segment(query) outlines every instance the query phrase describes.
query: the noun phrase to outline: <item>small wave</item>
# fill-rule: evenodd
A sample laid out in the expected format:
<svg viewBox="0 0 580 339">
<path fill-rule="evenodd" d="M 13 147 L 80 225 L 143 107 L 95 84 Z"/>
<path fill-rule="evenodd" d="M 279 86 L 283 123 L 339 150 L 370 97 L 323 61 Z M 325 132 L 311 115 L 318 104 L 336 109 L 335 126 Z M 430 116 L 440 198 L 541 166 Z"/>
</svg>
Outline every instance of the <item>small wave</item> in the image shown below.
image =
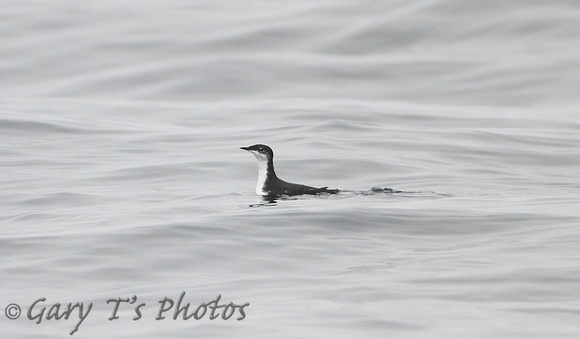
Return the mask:
<svg viewBox="0 0 580 339">
<path fill-rule="evenodd" d="M 270 197 L 263 197 L 263 202 L 260 203 L 250 204 L 249 207 L 255 207 L 276 206 L 279 199 L 280 200 L 284 201 L 291 200 L 301 200 L 321 198 L 327 198 L 334 197 L 345 198 L 357 196 L 369 196 L 392 195 L 411 197 L 429 197 L 438 198 L 451 197 L 452 195 L 444 193 L 439 193 L 431 191 L 404 191 L 386 187 L 375 186 L 368 190 L 364 191 L 343 190 L 339 190 L 338 193 L 322 193 L 315 195 L 284 196 L 274 198 Z"/>
</svg>

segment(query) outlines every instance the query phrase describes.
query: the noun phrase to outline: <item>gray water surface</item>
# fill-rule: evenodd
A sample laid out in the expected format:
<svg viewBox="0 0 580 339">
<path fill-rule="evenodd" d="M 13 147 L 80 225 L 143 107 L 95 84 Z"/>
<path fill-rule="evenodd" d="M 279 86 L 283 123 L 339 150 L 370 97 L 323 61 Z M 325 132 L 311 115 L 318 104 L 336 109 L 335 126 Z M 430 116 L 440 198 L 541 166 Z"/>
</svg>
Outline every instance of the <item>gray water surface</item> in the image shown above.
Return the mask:
<svg viewBox="0 0 580 339">
<path fill-rule="evenodd" d="M 385 1 L 218 2 L 191 1 L 1 1 L 0 28 L 0 305 L 0 333 L 6 338 L 68 338 L 79 322 L 78 307 L 68 319 L 47 319 L 51 305 L 77 303 L 93 307 L 72 337 L 79 338 L 510 338 L 577 337 L 580 333 L 580 120 L 578 115 L 580 6 L 572 1 L 455 2 L 457 1 Z M 288 181 L 360 192 L 376 187 L 388 187 L 406 192 L 394 194 L 341 194 L 280 200 L 266 205 L 254 192 L 257 171 L 255 158 L 238 147 L 265 142 L 275 150 L 277 175 Z M 176 302 L 183 291 L 190 308 L 172 320 L 174 308 L 157 319 L 166 297 Z M 209 310 L 198 320 L 181 318 L 219 297 L 219 317 L 211 321 Z M 134 297 L 135 303 L 121 303 L 114 320 L 112 299 Z M 11 303 L 21 306 L 21 316 L 11 321 Z M 221 314 L 229 304 L 233 315 L 225 321 Z M 37 325 L 42 307 L 47 309 Z"/>
</svg>

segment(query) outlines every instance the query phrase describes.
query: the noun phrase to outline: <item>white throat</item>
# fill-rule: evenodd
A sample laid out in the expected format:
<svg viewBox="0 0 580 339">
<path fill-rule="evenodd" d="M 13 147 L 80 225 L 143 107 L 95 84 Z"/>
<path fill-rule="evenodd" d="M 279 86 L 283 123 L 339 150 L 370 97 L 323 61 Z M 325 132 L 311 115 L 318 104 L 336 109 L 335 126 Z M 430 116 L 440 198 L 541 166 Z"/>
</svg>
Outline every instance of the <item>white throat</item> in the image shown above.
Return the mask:
<svg viewBox="0 0 580 339">
<path fill-rule="evenodd" d="M 268 160 L 266 155 L 254 151 L 250 151 L 256 158 L 258 162 L 258 176 L 257 183 L 255 191 L 257 195 L 266 195 L 269 193 L 264 190 L 265 183 L 267 178 Z"/>
</svg>

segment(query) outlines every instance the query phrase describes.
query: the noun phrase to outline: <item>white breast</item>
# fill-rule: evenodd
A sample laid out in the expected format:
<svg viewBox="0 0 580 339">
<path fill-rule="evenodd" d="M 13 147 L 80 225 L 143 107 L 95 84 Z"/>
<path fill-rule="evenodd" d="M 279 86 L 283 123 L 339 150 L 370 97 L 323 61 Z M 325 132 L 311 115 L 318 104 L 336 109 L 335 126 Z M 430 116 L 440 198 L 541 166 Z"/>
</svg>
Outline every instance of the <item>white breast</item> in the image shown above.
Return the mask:
<svg viewBox="0 0 580 339">
<path fill-rule="evenodd" d="M 267 158 L 265 155 L 252 151 L 258 161 L 258 178 L 255 192 L 259 195 L 267 195 L 267 193 L 264 189 L 264 187 L 267 177 Z"/>
</svg>

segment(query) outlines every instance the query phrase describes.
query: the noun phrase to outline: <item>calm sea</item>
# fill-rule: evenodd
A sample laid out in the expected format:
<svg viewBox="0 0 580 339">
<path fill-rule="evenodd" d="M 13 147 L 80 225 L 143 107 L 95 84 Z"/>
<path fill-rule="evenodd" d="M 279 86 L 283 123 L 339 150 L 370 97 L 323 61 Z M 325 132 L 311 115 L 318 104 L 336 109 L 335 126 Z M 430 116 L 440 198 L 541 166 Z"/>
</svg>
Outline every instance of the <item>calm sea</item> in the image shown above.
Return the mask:
<svg viewBox="0 0 580 339">
<path fill-rule="evenodd" d="M 577 1 L 273 1 L 0 1 L 0 335 L 7 338 L 89 338 L 577 338 L 580 333 L 580 6 Z M 277 174 L 285 180 L 316 186 L 342 187 L 339 195 L 282 199 L 268 205 L 253 193 L 258 171 L 255 158 L 238 147 L 265 142 L 275 150 Z M 371 187 L 390 187 L 402 193 L 369 193 Z"/>
</svg>

